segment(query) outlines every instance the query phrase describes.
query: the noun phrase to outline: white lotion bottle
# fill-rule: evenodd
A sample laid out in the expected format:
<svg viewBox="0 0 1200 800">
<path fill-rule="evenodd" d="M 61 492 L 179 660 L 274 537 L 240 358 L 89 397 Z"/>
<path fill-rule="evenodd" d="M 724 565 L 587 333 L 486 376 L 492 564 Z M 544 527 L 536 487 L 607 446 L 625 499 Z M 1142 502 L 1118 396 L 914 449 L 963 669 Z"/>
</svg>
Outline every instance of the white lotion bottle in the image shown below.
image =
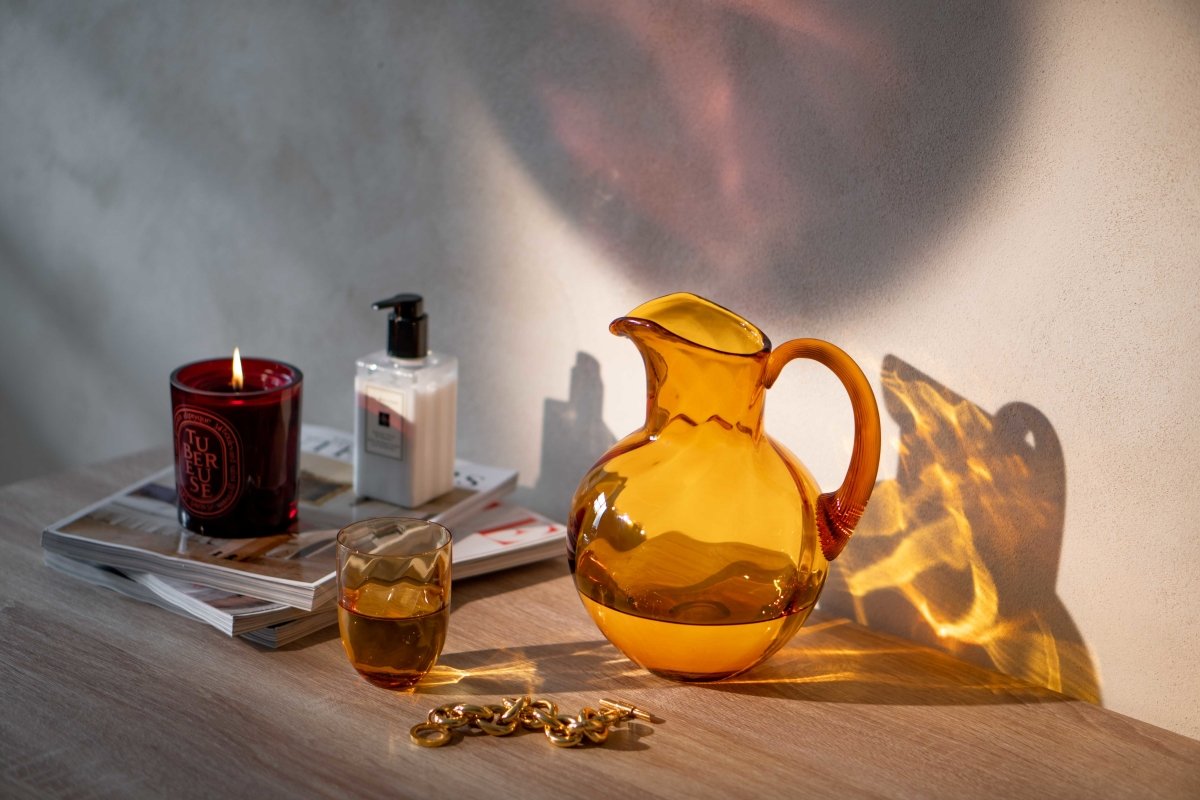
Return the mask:
<svg viewBox="0 0 1200 800">
<path fill-rule="evenodd" d="M 432 352 L 427 349 L 427 317 L 423 312 L 423 298 L 415 294 L 400 294 L 373 304 L 373 309 L 391 309 L 388 318 L 388 347 L 356 360 L 355 401 L 354 491 L 358 495 L 414 508 L 452 490 L 454 475 L 458 369 L 456 357 Z"/>
</svg>

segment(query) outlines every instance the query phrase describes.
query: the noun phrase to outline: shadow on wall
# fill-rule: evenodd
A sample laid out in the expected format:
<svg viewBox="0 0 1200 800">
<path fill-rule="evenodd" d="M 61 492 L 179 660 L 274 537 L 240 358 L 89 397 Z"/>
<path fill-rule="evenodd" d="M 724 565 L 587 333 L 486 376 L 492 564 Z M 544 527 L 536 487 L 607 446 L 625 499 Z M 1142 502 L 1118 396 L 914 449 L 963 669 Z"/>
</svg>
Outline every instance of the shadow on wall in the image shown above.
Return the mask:
<svg viewBox="0 0 1200 800">
<path fill-rule="evenodd" d="M 885 407 L 901 428 L 897 479 L 879 483 L 850 546 L 834 563 L 820 603 L 823 610 L 851 617 L 863 624 L 909 638 L 1037 685 L 1093 702 L 1101 700 L 1098 677 L 1080 633 L 1055 591 L 1062 541 L 1065 501 L 1065 465 L 1059 441 L 1047 418 L 1028 404 L 1010 402 L 992 416 L 892 355 L 886 357 L 882 372 Z"/>
<path fill-rule="evenodd" d="M 962 213 L 1000 135 L 1020 76 L 1020 15 L 1008 3 L 956 4 L 919 0 L 902 4 L 718 0 L 708 3 L 575 0 L 562 3 L 473 3 L 454 17 L 469 67 L 510 146 L 565 214 L 613 253 L 632 279 L 655 288 L 678 278 L 681 265 L 712 295 L 736 286 L 779 294 L 799 313 L 835 310 L 850 284 L 896 280 L 907 256 Z"/>
<path fill-rule="evenodd" d="M 531 503 L 555 519 L 563 520 L 567 518 L 572 497 L 579 482 L 597 460 L 616 442 L 616 438 L 603 421 L 603 384 L 601 380 L 599 363 L 593 356 L 579 351 L 571 371 L 569 395 L 566 401 L 547 398 L 544 404 L 541 459 L 538 481 L 532 492 Z"/>
</svg>

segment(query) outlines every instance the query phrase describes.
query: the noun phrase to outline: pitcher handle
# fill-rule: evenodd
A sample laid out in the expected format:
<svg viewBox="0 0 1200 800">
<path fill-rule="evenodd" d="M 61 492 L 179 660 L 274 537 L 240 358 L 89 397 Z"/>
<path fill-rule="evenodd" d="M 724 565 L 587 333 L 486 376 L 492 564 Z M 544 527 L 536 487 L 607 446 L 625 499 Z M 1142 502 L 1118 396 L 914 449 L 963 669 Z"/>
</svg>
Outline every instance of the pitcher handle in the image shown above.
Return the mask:
<svg viewBox="0 0 1200 800">
<path fill-rule="evenodd" d="M 831 369 L 840 380 L 850 396 L 855 424 L 855 438 L 849 466 L 841 486 L 834 492 L 821 494 L 817 500 L 816 513 L 822 551 L 827 560 L 832 560 L 843 550 L 865 509 L 875 483 L 879 464 L 881 435 L 877 403 L 871 387 L 862 370 L 844 351 L 829 342 L 815 339 L 795 339 L 782 344 L 771 352 L 766 368 L 765 385 L 769 388 L 774 384 L 785 364 L 796 358 L 812 359 Z"/>
</svg>

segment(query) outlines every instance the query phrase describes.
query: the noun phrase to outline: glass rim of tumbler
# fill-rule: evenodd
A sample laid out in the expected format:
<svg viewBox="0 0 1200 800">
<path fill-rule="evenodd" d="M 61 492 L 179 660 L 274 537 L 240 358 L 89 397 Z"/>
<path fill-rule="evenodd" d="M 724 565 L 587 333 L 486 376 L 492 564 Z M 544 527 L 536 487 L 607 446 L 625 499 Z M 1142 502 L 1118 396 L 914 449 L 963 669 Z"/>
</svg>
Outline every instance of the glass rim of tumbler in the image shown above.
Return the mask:
<svg viewBox="0 0 1200 800">
<path fill-rule="evenodd" d="M 440 523 L 412 517 L 394 516 L 383 516 L 362 519 L 350 523 L 339 530 L 335 539 L 338 548 L 353 554 L 373 558 L 413 559 L 425 555 L 435 554 L 449 548 L 454 540 L 451 531 Z M 375 528 L 385 530 L 388 525 L 399 524 L 404 528 L 398 532 L 404 534 L 419 529 L 429 528 L 438 532 L 437 545 L 396 552 L 375 552 L 367 550 L 349 542 L 349 537 L 360 529 L 369 529 L 374 533 L 380 533 Z"/>
<path fill-rule="evenodd" d="M 172 388 L 198 396 L 218 398 L 228 398 L 232 396 L 243 398 L 252 398 L 263 397 L 293 389 L 299 389 L 303 383 L 303 373 L 298 367 L 278 359 L 255 356 L 241 356 L 244 371 L 247 364 L 268 364 L 284 368 L 290 373 L 287 381 L 275 386 L 258 389 L 244 389 L 233 392 L 202 388 L 185 382 L 182 376 L 185 371 L 211 366 L 228 365 L 232 363 L 232 357 L 211 358 L 193 361 L 179 366 L 171 372 L 170 381 Z"/>
</svg>

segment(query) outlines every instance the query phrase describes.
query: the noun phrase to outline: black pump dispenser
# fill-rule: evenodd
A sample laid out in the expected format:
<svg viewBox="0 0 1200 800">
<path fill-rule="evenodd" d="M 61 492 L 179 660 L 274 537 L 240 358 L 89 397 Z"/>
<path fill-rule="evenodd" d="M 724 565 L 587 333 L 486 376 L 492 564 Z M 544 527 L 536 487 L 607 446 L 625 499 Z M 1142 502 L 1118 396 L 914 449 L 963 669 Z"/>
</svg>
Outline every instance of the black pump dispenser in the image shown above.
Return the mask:
<svg viewBox="0 0 1200 800">
<path fill-rule="evenodd" d="M 387 352 L 392 358 L 419 359 L 427 357 L 427 317 L 423 312 L 423 299 L 421 295 L 408 293 L 404 293 L 373 303 L 373 308 L 379 310 L 391 308 L 388 318 L 388 339 Z"/>
</svg>

